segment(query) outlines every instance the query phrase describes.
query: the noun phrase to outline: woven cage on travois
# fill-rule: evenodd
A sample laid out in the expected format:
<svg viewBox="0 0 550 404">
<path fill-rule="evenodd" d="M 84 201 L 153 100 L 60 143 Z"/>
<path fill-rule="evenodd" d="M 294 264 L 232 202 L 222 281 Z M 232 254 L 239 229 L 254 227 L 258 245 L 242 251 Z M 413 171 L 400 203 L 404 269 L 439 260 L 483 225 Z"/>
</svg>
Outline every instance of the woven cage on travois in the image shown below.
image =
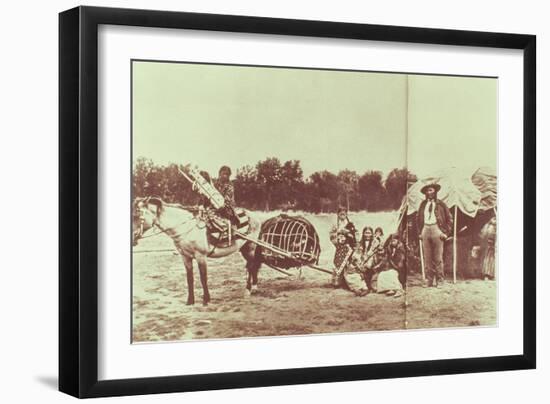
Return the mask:
<svg viewBox="0 0 550 404">
<path fill-rule="evenodd" d="M 317 264 L 319 259 L 320 251 L 319 237 L 313 225 L 307 220 L 300 216 L 291 216 L 283 214 L 268 220 L 262 225 L 260 233 L 260 240 L 272 246 L 276 249 L 292 254 L 292 258 L 281 254 L 266 248 L 261 248 L 263 260 L 266 264 L 279 268 L 286 268 L 299 267 L 305 265 Z"/>
</svg>

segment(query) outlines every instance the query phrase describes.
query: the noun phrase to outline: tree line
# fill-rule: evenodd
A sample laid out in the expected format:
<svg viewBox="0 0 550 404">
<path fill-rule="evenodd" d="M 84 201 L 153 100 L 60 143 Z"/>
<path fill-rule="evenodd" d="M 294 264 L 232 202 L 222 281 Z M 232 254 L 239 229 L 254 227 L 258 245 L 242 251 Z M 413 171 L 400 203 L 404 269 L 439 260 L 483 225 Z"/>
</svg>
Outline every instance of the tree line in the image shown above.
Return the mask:
<svg viewBox="0 0 550 404">
<path fill-rule="evenodd" d="M 326 170 L 315 172 L 305 179 L 299 160 L 281 162 L 278 158 L 270 157 L 258 162 L 255 166 L 247 165 L 234 170 L 233 181 L 237 205 L 247 209 L 256 210 L 292 209 L 317 213 L 326 212 L 335 212 L 341 205 L 351 211 L 380 211 L 398 209 L 406 192 L 407 183 L 416 181 L 416 176 L 404 168 L 394 168 L 385 177 L 381 171 L 369 170 L 361 174 L 351 170 L 343 170 L 335 174 Z M 189 182 L 179 173 L 178 168 L 184 169 L 184 165 L 171 164 L 166 166 L 154 164 L 152 160 L 141 157 L 136 160 L 133 168 L 132 189 L 134 197 L 158 196 L 169 202 L 177 202 L 186 205 L 193 205 L 199 203 L 200 198 Z"/>
</svg>

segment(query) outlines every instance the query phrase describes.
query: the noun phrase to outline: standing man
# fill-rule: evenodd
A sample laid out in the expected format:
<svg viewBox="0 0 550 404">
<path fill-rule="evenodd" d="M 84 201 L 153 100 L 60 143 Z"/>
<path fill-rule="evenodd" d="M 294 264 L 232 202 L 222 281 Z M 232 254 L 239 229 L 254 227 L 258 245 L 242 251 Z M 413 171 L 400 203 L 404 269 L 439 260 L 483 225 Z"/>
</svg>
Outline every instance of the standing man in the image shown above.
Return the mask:
<svg viewBox="0 0 550 404">
<path fill-rule="evenodd" d="M 441 188 L 439 184 L 427 184 L 420 190 L 425 196 L 425 200 L 420 204 L 417 221 L 419 234 L 422 244 L 426 266 L 426 270 L 427 286 L 432 286 L 437 287 L 438 283 L 444 283 L 443 266 L 443 254 L 444 242 L 450 237 L 453 226 L 453 219 L 449 210 L 445 203 L 437 198 L 437 193 Z"/>
</svg>

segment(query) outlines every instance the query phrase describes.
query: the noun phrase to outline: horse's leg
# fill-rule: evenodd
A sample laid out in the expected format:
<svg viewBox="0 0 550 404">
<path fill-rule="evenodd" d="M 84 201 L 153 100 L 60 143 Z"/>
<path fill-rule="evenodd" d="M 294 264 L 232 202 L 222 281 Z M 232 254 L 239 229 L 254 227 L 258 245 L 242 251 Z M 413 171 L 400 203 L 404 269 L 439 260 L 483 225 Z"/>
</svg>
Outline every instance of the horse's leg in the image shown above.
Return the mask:
<svg viewBox="0 0 550 404">
<path fill-rule="evenodd" d="M 252 282 L 252 278 L 249 269 L 250 262 L 254 259 L 252 250 L 249 242 L 246 242 L 240 250 L 241 255 L 245 259 L 246 263 L 245 267 L 246 267 L 247 271 L 246 284 L 246 289 L 249 293 L 250 291 Z"/>
<path fill-rule="evenodd" d="M 257 292 L 258 286 L 258 276 L 260 264 L 256 262 L 254 266 L 255 267 L 253 267 L 249 269 L 249 273 L 251 274 L 252 282 L 251 286 L 250 291 L 251 294 L 255 294 Z"/>
<path fill-rule="evenodd" d="M 193 264 L 192 260 L 193 260 L 191 257 L 183 256 L 184 265 L 186 270 L 186 276 L 187 280 L 188 292 L 187 305 L 193 305 L 194 303 L 194 283 Z"/>
<path fill-rule="evenodd" d="M 208 287 L 207 272 L 207 263 L 205 258 L 201 256 L 201 257 L 196 258 L 198 265 L 199 269 L 200 279 L 203 291 L 203 305 L 207 305 L 210 300 L 210 296 Z"/>
<path fill-rule="evenodd" d="M 250 294 L 254 294 L 257 290 L 258 279 L 258 275 L 259 269 L 261 265 L 261 251 L 259 247 L 252 243 L 246 243 L 241 250 L 241 253 L 246 260 L 247 278 L 246 288 Z"/>
<path fill-rule="evenodd" d="M 248 269 L 248 263 L 247 266 L 247 277 L 245 289 L 249 292 L 251 291 L 252 281 L 252 277 L 250 271 Z"/>
</svg>

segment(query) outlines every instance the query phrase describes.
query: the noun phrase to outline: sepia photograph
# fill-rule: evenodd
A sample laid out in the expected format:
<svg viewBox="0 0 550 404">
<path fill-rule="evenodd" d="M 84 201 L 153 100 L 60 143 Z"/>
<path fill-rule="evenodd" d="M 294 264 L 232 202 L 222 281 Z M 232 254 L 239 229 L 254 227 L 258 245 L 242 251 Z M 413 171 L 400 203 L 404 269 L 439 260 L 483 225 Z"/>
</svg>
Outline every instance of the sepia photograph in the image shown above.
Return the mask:
<svg viewBox="0 0 550 404">
<path fill-rule="evenodd" d="M 319 334 L 491 327 L 498 326 L 497 198 L 498 78 L 490 77 L 454 76 L 267 66 L 210 64 L 181 61 L 132 60 L 131 67 L 132 199 L 131 332 L 132 343 L 143 343 L 213 339 L 291 336 Z"/>
</svg>

